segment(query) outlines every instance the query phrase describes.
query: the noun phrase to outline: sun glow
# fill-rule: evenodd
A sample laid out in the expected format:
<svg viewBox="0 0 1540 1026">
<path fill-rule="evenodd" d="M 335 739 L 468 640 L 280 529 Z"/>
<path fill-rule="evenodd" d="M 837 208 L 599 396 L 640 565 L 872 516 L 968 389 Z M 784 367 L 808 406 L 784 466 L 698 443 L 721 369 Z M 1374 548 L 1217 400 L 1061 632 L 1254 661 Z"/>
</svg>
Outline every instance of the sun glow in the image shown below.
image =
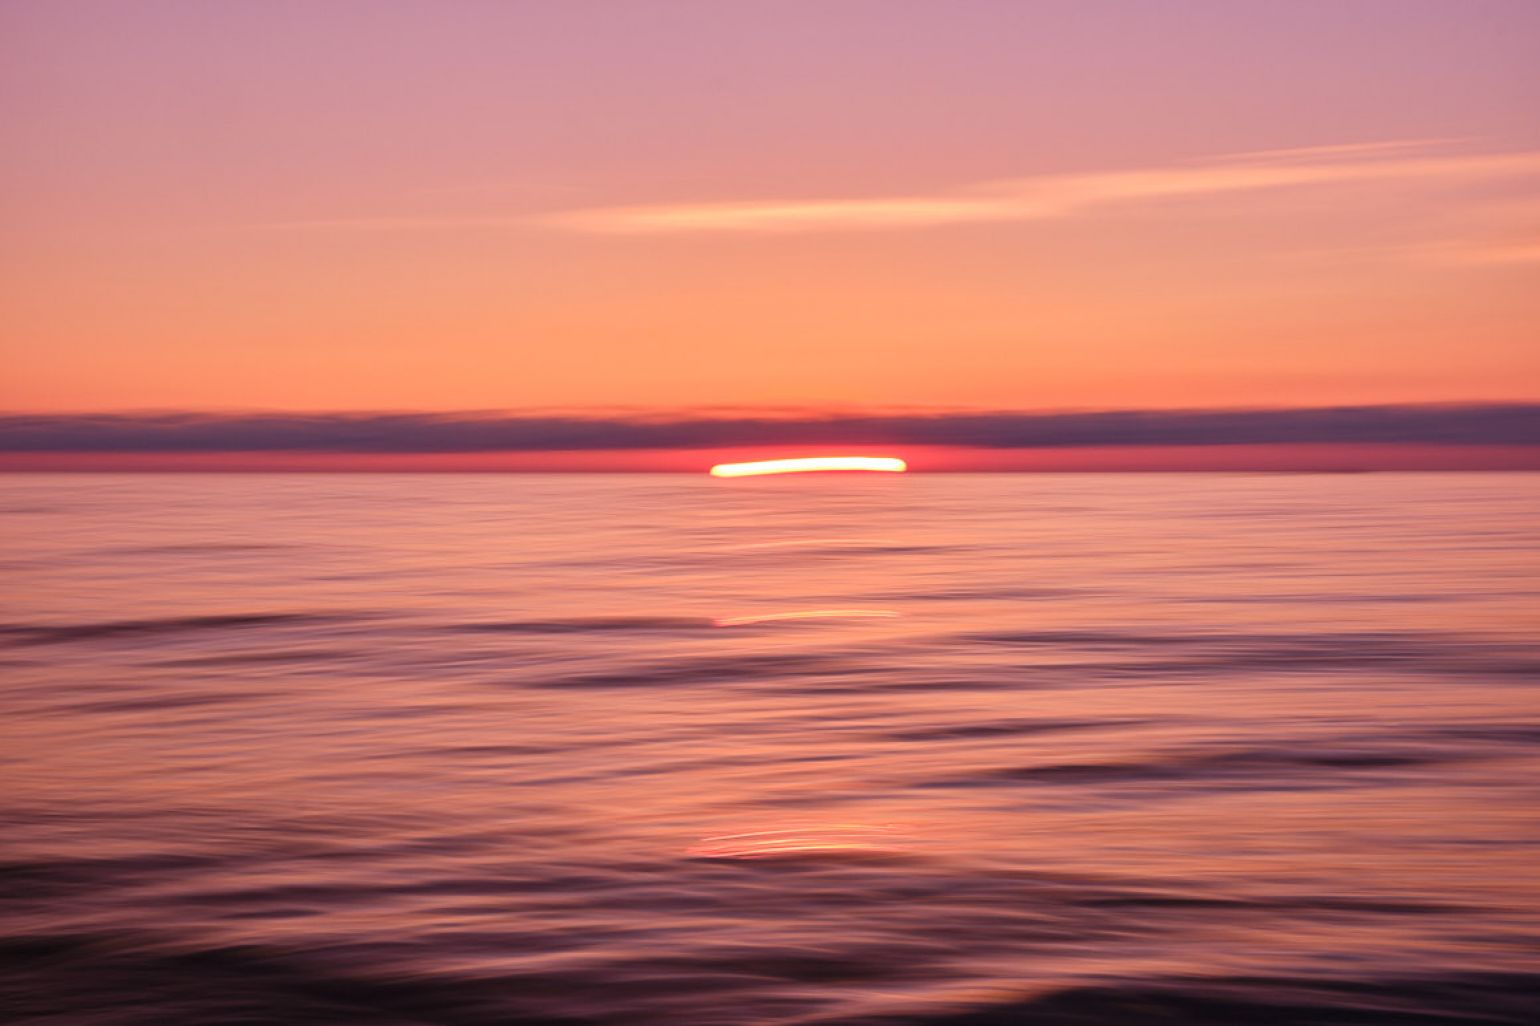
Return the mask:
<svg viewBox="0 0 1540 1026">
<path fill-rule="evenodd" d="M 816 471 L 857 471 L 902 472 L 907 471 L 907 465 L 902 459 L 887 457 L 844 456 L 840 457 L 811 457 L 713 465 L 709 473 L 716 477 L 738 477 Z"/>
</svg>

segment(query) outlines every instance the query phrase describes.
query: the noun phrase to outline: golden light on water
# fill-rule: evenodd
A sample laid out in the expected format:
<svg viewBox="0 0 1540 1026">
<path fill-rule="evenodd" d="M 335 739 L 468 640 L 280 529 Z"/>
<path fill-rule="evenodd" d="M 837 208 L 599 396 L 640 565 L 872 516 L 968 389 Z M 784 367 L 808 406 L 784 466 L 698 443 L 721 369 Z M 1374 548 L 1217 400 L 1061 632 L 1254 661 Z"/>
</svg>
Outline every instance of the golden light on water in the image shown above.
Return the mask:
<svg viewBox="0 0 1540 1026">
<path fill-rule="evenodd" d="M 686 857 L 707 859 L 753 860 L 783 858 L 798 858 L 827 854 L 872 855 L 892 855 L 901 852 L 904 846 L 889 825 L 832 824 L 823 826 L 758 831 L 705 838 L 687 849 Z"/>
<path fill-rule="evenodd" d="M 714 618 L 713 622 L 716 627 L 740 626 L 782 621 L 812 619 L 873 618 L 892 618 L 900 616 L 898 612 L 890 610 L 862 609 L 816 609 L 787 612 Z"/>
<path fill-rule="evenodd" d="M 817 471 L 856 471 L 903 472 L 907 470 L 907 464 L 901 459 L 890 457 L 842 456 L 838 457 L 812 457 L 720 464 L 713 466 L 709 473 L 716 477 L 739 477 Z"/>
</svg>

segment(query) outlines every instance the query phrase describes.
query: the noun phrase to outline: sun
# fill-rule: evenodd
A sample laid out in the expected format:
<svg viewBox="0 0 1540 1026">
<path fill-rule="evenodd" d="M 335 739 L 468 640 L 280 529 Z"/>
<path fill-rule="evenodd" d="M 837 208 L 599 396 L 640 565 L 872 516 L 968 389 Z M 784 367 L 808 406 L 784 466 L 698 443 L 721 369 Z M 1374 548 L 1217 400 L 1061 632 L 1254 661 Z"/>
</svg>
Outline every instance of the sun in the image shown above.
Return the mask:
<svg viewBox="0 0 1540 1026">
<path fill-rule="evenodd" d="M 892 457 L 848 456 L 831 457 L 811 457 L 719 464 L 712 467 L 709 474 L 715 477 L 738 477 L 818 471 L 847 471 L 904 472 L 908 469 L 904 460 Z"/>
</svg>

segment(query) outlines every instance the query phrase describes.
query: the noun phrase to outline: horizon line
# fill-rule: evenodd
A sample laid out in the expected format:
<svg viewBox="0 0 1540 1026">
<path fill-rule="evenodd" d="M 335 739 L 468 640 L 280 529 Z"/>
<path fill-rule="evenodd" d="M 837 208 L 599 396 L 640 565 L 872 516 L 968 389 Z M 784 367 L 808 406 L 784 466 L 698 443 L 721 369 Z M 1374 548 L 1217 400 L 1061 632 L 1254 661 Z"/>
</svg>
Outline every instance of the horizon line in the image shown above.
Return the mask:
<svg viewBox="0 0 1540 1026">
<path fill-rule="evenodd" d="M 900 450 L 926 446 L 1009 452 L 1122 448 L 1153 449 L 1179 447 L 1220 449 L 1251 445 L 1498 446 L 1540 448 L 1540 402 L 1439 403 L 1187 409 L 1109 409 L 1082 411 L 817 412 L 702 416 L 671 412 L 596 415 L 518 412 L 212 412 L 0 414 L 0 452 L 13 457 L 73 454 L 128 455 L 294 454 L 411 455 L 638 453 L 644 451 L 779 449 L 782 456 L 829 456 L 831 448 Z"/>
</svg>

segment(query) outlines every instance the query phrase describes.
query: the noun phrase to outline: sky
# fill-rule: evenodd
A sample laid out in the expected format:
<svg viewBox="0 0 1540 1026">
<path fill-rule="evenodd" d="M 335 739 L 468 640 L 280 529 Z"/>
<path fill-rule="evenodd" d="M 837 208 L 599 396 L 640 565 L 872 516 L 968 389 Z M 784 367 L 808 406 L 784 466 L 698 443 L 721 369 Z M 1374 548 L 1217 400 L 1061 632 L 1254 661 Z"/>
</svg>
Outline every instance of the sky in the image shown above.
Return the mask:
<svg viewBox="0 0 1540 1026">
<path fill-rule="evenodd" d="M 729 0 L 0 0 L 0 363 L 0 411 L 60 418 L 156 411 L 329 413 L 507 411 L 598 418 L 885 412 L 1127 411 L 1540 401 L 1540 118 L 1540 5 L 1524 0 Z"/>
</svg>

